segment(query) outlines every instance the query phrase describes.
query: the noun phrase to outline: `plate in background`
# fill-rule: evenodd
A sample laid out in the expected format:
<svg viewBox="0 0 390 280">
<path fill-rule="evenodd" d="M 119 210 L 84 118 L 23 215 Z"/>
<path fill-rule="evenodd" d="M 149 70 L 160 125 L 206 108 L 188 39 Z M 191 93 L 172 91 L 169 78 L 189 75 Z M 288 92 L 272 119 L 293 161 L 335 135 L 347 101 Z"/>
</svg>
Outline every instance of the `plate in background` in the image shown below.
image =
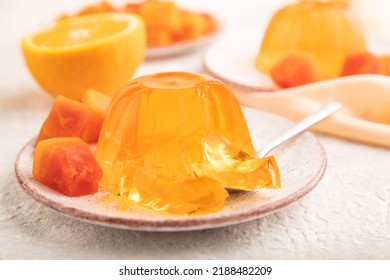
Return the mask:
<svg viewBox="0 0 390 280">
<path fill-rule="evenodd" d="M 236 88 L 251 92 L 267 92 L 281 90 L 279 86 L 275 84 L 269 75 L 259 72 L 255 67 L 255 60 L 258 53 L 263 35 L 263 30 L 257 31 L 250 28 L 243 30 L 233 29 L 229 32 L 225 33 L 218 41 L 207 49 L 203 55 L 203 68 L 209 74 L 229 85 Z M 367 36 L 366 40 L 368 48 L 372 53 L 380 55 L 389 54 L 389 43 L 375 37 Z"/>
<path fill-rule="evenodd" d="M 205 71 L 209 74 L 213 76 L 227 84 L 247 90 L 257 92 L 278 90 L 278 86 L 273 82 L 270 76 L 259 72 L 255 67 L 255 59 L 259 50 L 262 33 L 261 35 L 252 30 L 249 29 L 244 32 L 235 30 L 225 34 L 220 40 L 208 48 L 204 54 L 202 63 Z"/>
<path fill-rule="evenodd" d="M 205 48 L 215 41 L 221 32 L 222 28 L 220 26 L 218 29 L 212 32 L 198 38 L 177 42 L 166 46 L 158 47 L 148 47 L 146 53 L 146 58 L 149 59 L 163 58 L 188 53 L 194 52 Z"/>
</svg>

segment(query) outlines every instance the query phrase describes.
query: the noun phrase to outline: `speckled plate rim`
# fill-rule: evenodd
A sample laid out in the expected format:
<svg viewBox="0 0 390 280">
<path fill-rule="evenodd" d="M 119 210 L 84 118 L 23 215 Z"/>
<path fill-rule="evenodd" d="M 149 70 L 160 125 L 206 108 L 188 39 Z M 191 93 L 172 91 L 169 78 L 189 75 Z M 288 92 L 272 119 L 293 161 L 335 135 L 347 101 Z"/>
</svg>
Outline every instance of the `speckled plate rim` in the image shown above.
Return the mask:
<svg viewBox="0 0 390 280">
<path fill-rule="evenodd" d="M 110 213 L 102 215 L 92 211 L 69 205 L 63 200 L 74 200 L 89 201 L 93 195 L 76 198 L 69 198 L 57 193 L 58 199 L 51 199 L 46 196 L 45 191 L 54 192 L 45 186 L 33 180 L 31 172 L 32 168 L 33 147 L 35 142 L 35 138 L 31 139 L 18 153 L 15 163 L 15 172 L 18 183 L 26 194 L 31 197 L 39 203 L 69 217 L 95 224 L 111 227 L 131 230 L 163 232 L 200 230 L 215 228 L 236 224 L 253 220 L 275 212 L 300 199 L 316 187 L 321 180 L 325 172 L 327 164 L 327 159 L 326 154 L 322 146 L 316 137 L 309 132 L 306 132 L 296 138 L 307 137 L 310 141 L 309 146 L 316 146 L 319 152 L 318 156 L 321 160 L 318 168 L 310 179 L 305 182 L 295 191 L 274 202 L 262 205 L 253 209 L 241 210 L 236 210 L 231 213 L 223 213 L 224 209 L 219 212 L 205 215 L 193 216 L 179 216 L 159 214 L 149 216 L 151 211 L 146 218 L 132 217 L 131 212 L 118 211 L 114 214 Z M 261 111 L 263 115 L 267 115 L 271 118 L 277 118 L 291 125 L 291 122 L 272 114 L 266 113 Z M 271 191 L 278 192 L 285 192 L 283 188 Z M 254 109 L 244 108 L 244 111 L 259 111 Z M 289 144 L 287 141 L 285 149 L 289 149 Z M 101 190 L 97 194 L 104 195 Z M 30 164 L 26 166 L 26 159 Z M 241 195 L 239 192 L 232 195 Z"/>
</svg>

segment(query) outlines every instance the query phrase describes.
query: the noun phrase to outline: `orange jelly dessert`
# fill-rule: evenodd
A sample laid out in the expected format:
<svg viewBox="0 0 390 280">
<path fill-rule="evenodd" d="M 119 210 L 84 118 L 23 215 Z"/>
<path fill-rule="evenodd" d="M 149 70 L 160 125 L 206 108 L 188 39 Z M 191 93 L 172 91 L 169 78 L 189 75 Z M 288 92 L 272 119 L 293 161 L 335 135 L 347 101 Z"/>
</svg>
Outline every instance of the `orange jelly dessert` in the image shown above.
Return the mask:
<svg viewBox="0 0 390 280">
<path fill-rule="evenodd" d="M 276 12 L 269 23 L 263 38 L 255 63 L 256 67 L 260 72 L 269 73 L 272 68 L 286 56 L 294 52 L 303 52 L 312 55 L 318 68 L 319 80 L 327 79 L 337 77 L 340 75 L 345 58 L 352 53 L 358 53 L 366 51 L 366 46 L 364 37 L 358 21 L 350 9 L 348 0 L 300 0 L 298 3 L 285 6 Z"/>
<path fill-rule="evenodd" d="M 258 188 L 280 188 L 280 182 L 278 168 L 273 156 L 260 159 L 252 158 L 255 152 L 243 112 L 238 102 L 229 88 L 222 83 L 207 76 L 198 74 L 181 72 L 172 72 L 143 76 L 131 81 L 115 95 L 108 109 L 99 139 L 95 155 L 104 172 L 100 186 L 118 196 L 123 208 L 136 205 L 168 213 L 185 215 L 210 213 L 222 209 L 228 194 L 225 187 L 243 190 L 252 190 Z"/>
</svg>

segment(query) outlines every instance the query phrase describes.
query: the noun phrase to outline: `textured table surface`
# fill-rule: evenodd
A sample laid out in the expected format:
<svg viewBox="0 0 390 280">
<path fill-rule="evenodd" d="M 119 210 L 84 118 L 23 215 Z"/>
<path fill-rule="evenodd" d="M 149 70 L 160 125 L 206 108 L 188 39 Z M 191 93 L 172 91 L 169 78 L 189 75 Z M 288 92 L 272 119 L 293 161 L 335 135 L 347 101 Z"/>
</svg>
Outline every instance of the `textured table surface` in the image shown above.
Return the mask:
<svg viewBox="0 0 390 280">
<path fill-rule="evenodd" d="M 42 206 L 23 193 L 16 181 L 14 173 L 14 163 L 16 155 L 23 145 L 36 134 L 53 101 L 51 97 L 42 92 L 32 79 L 24 65 L 19 46 L 20 35 L 44 23 L 64 9 L 72 10 L 81 5 L 76 1 L 60 1 L 64 3 L 49 4 L 53 1 L 21 1 L 1 0 L 0 5 L 0 24 L 2 31 L 0 42 L 0 253 L 0 259 L 390 259 L 390 151 L 324 136 L 317 134 L 328 155 L 328 168 L 322 181 L 309 195 L 278 212 L 254 221 L 222 228 L 189 232 L 167 233 L 138 232 L 110 228 L 86 223 L 66 217 Z M 196 53 L 179 57 L 149 62 L 140 71 L 184 70 L 189 71 L 201 71 L 200 54 Z M 250 6 L 248 0 L 247 13 L 243 9 L 240 23 L 244 24 L 256 18 L 256 8 L 266 15 L 276 7 L 261 2 Z M 222 16 L 226 16 L 230 21 L 239 19 L 239 14 L 234 18 L 235 4 L 228 0 L 224 11 L 217 9 L 216 1 L 196 1 L 199 6 L 214 8 Z"/>
</svg>

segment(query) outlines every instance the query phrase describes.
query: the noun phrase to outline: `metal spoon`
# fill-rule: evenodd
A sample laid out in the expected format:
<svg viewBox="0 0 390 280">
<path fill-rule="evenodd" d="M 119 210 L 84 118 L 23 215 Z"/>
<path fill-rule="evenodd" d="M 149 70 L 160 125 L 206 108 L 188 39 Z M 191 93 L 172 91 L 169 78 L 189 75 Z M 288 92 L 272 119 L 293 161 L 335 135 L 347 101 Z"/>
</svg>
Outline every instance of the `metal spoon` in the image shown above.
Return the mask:
<svg viewBox="0 0 390 280">
<path fill-rule="evenodd" d="M 303 132 L 310 127 L 332 114 L 341 109 L 342 105 L 338 103 L 330 103 L 318 111 L 310 115 L 302 120 L 296 124 L 290 129 L 285 132 L 275 139 L 267 144 L 262 148 L 255 153 L 254 158 L 262 158 L 277 147 L 288 140 L 289 140 Z M 245 152 L 240 150 L 235 154 L 234 159 L 244 161 L 252 157 Z M 234 188 L 224 187 L 230 192 L 240 192 L 241 190 Z"/>
<path fill-rule="evenodd" d="M 315 124 L 334 113 L 339 110 L 343 106 L 339 103 L 330 103 L 318 111 L 310 115 L 294 125 L 293 127 L 282 134 L 267 144 L 255 153 L 254 158 L 262 158 L 277 147 L 285 142 L 290 139 L 298 135 Z"/>
</svg>

